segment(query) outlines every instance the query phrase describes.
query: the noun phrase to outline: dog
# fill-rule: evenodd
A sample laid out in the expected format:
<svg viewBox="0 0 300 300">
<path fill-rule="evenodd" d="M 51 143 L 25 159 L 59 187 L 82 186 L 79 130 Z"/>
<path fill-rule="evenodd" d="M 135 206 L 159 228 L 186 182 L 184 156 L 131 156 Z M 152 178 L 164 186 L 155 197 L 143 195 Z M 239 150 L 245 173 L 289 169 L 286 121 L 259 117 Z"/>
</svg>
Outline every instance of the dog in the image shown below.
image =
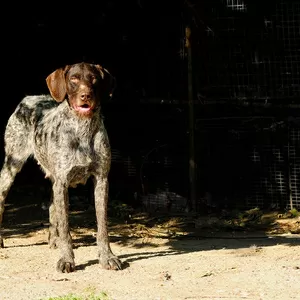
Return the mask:
<svg viewBox="0 0 300 300">
<path fill-rule="evenodd" d="M 104 269 L 118 270 L 122 268 L 122 264 L 118 257 L 113 254 L 109 244 L 107 222 L 108 178 L 111 162 L 111 151 L 108 137 L 100 111 L 100 105 L 102 101 L 111 97 L 115 82 L 114 78 L 106 69 L 99 65 L 82 62 L 57 69 L 46 78 L 46 83 L 50 92 L 49 95 L 26 96 L 19 104 L 9 119 L 6 128 L 4 137 L 5 149 L 5 159 L 0 175 L 0 229 L 3 216 L 5 199 L 14 181 L 15 176 L 22 168 L 28 157 L 33 156 L 44 172 L 46 178 L 50 178 L 52 185 L 52 194 L 49 207 L 49 244 L 51 248 L 58 246 L 61 253 L 56 267 L 58 271 L 69 273 L 75 270 L 74 255 L 68 220 L 68 188 L 85 183 L 91 177 L 94 183 L 94 196 L 97 224 L 97 240 L 99 263 Z M 3 238 L 0 230 L 0 246 L 4 247 Z"/>
</svg>

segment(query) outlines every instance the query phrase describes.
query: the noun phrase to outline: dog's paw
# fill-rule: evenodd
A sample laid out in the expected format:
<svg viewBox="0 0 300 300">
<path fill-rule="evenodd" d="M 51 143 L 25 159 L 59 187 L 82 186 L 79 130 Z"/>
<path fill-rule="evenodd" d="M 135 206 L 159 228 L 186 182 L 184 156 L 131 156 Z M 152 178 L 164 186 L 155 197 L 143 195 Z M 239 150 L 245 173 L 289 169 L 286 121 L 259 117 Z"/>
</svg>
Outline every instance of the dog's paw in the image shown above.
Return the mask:
<svg viewBox="0 0 300 300">
<path fill-rule="evenodd" d="M 58 272 L 67 273 L 69 273 L 75 271 L 75 264 L 73 260 L 71 260 L 71 261 L 64 258 L 62 258 L 57 262 L 57 266 L 56 268 Z"/>
<path fill-rule="evenodd" d="M 119 260 L 117 256 L 111 256 L 107 257 L 101 257 L 99 260 L 99 262 L 102 267 L 103 268 L 109 270 L 121 270 L 122 268 L 122 262 Z"/>
</svg>

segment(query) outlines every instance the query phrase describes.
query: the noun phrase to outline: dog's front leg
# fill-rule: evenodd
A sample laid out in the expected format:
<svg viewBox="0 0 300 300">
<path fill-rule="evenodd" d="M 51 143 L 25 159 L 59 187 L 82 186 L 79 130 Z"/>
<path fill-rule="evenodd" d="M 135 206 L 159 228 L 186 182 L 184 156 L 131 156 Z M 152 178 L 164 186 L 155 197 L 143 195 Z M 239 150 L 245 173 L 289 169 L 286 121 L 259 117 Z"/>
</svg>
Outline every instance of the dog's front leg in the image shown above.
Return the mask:
<svg viewBox="0 0 300 300">
<path fill-rule="evenodd" d="M 122 268 L 121 262 L 118 257 L 113 254 L 110 247 L 108 238 L 107 219 L 108 190 L 108 181 L 107 177 L 99 176 L 94 178 L 95 190 L 95 204 L 97 223 L 97 242 L 99 253 L 99 262 L 103 268 L 107 269 L 118 270 Z"/>
<path fill-rule="evenodd" d="M 55 180 L 53 187 L 53 198 L 55 209 L 55 215 L 57 223 L 57 228 L 59 237 L 58 238 L 58 247 L 61 252 L 61 257 L 57 263 L 57 270 L 61 272 L 65 272 L 67 273 L 71 272 L 75 270 L 74 253 L 72 247 L 72 240 L 69 231 L 68 207 L 69 203 L 68 194 L 68 188 L 63 182 L 59 180 Z"/>
<path fill-rule="evenodd" d="M 52 192 L 51 196 L 49 208 L 49 222 L 50 220 L 49 230 L 48 243 L 50 248 L 54 249 L 57 248 L 58 244 L 58 229 L 57 218 L 55 209 L 55 205 L 53 201 L 53 194 Z"/>
</svg>

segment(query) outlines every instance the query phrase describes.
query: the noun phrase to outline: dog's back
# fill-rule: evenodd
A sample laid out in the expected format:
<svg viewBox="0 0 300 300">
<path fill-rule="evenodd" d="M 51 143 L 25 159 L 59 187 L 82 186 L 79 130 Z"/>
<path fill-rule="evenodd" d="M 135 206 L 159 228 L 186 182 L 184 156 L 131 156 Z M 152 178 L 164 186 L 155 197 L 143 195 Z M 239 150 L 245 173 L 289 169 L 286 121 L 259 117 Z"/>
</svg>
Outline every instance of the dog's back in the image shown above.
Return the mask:
<svg viewBox="0 0 300 300">
<path fill-rule="evenodd" d="M 7 124 L 4 137 L 5 149 L 6 154 L 10 155 L 13 150 L 17 147 L 20 151 L 29 153 L 28 156 L 33 153 L 33 142 L 34 130 L 39 122 L 43 119 L 43 117 L 49 110 L 54 109 L 59 105 L 54 101 L 50 95 L 42 95 L 40 96 L 27 96 L 19 103 L 14 112 L 10 117 Z"/>
</svg>

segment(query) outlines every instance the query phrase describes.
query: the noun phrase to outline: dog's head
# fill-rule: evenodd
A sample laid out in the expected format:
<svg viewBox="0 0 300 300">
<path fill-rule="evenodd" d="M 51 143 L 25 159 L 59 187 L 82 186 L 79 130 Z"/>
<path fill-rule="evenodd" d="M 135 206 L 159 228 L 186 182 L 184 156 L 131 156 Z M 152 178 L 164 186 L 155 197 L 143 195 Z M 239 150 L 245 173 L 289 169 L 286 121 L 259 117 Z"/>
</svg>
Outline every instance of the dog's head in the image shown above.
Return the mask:
<svg viewBox="0 0 300 300">
<path fill-rule="evenodd" d="M 105 69 L 101 66 L 87 63 L 77 63 L 79 64 L 69 65 L 63 68 L 58 69 L 49 75 L 46 79 L 47 85 L 51 95 L 57 102 L 61 102 L 66 99 L 69 103 L 70 107 L 76 111 L 80 116 L 91 116 L 96 109 L 100 106 L 100 101 L 104 100 L 111 97 L 114 88 L 115 80 L 113 76 Z"/>
</svg>

